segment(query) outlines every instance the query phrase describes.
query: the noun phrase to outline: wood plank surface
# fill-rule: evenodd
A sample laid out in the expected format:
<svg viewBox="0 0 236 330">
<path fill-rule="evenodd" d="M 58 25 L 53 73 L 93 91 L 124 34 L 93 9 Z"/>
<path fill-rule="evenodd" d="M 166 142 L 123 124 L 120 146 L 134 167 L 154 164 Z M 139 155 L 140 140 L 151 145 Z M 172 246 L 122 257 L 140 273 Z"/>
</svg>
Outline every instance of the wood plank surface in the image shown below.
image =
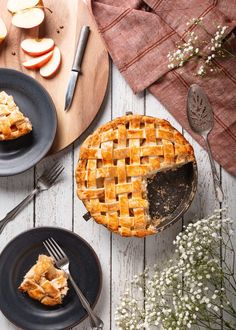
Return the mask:
<svg viewBox="0 0 236 330">
<path fill-rule="evenodd" d="M 1 251 L 9 241 L 24 230 L 33 226 L 45 225 L 60 226 L 71 229 L 86 239 L 95 250 L 99 257 L 103 272 L 103 286 L 101 296 L 96 306 L 96 310 L 105 322 L 104 330 L 115 330 L 114 313 L 121 294 L 133 275 L 142 271 L 144 267 L 156 264 L 163 266 L 172 249 L 172 242 L 176 235 L 182 228 L 182 220 L 157 235 L 141 239 L 126 239 L 112 234 L 104 228 L 93 221 L 86 222 L 81 218 L 86 209 L 77 197 L 75 192 L 74 171 L 78 158 L 80 146 L 84 139 L 100 125 L 119 115 L 124 114 L 127 110 L 136 113 L 143 113 L 168 119 L 177 129 L 182 130 L 179 125 L 152 95 L 134 95 L 118 71 L 113 67 L 111 73 L 111 80 L 107 97 L 101 110 L 93 123 L 74 145 L 56 156 L 47 158 L 35 168 L 35 175 L 39 173 L 55 159 L 63 163 L 66 169 L 61 181 L 49 191 L 36 198 L 5 230 L 1 236 L 0 245 Z M 214 209 L 220 206 L 215 200 L 209 161 L 206 153 L 189 135 L 184 132 L 187 139 L 193 144 L 198 164 L 199 177 L 198 190 L 192 205 L 184 217 L 185 224 L 197 218 L 211 214 Z M 2 216 L 26 195 L 34 185 L 34 169 L 23 174 L 10 178 L 0 178 L 0 215 Z M 236 212 L 235 198 L 236 194 L 236 179 L 218 167 L 222 180 L 225 196 L 224 206 L 228 205 L 228 215 L 235 218 Z M 0 313 L 0 330 L 19 330 L 12 325 Z M 89 330 L 89 320 L 85 320 L 73 330 Z"/>
<path fill-rule="evenodd" d="M 226 216 L 227 216 L 234 220 L 233 225 L 233 227 L 234 233 L 236 233 L 236 221 L 235 217 L 236 213 L 236 182 L 235 177 L 234 177 L 228 173 L 223 169 L 222 169 L 221 173 L 222 179 L 222 183 L 224 191 L 225 196 L 225 200 L 222 207 L 226 208 Z M 235 295 L 232 293 L 230 297 L 232 298 L 234 308 L 236 308 L 236 302 Z M 235 324 L 235 319 L 234 318 L 230 316 L 225 314 L 225 317 L 230 321 L 234 322 L 233 324 Z M 236 243 L 235 234 L 232 241 L 233 243 L 234 248 L 236 251 Z M 232 253 L 228 258 L 229 263 L 232 262 Z"/>
<path fill-rule="evenodd" d="M 83 215 L 88 212 L 82 202 L 79 202 L 76 193 L 76 185 L 74 185 L 74 190 L 73 227 L 75 232 L 84 237 L 93 248 L 97 254 L 101 263 L 103 275 L 102 282 L 102 289 L 100 297 L 95 309 L 95 310 L 101 317 L 108 330 L 110 326 L 111 304 L 110 306 L 111 288 L 111 249 L 111 233 L 102 226 L 91 220 L 87 222 L 83 219 Z M 94 123 L 90 126 L 87 132 L 75 143 L 74 150 L 74 171 L 75 171 L 79 155 L 79 149 L 85 138 L 95 130 L 99 126 L 111 120 L 111 84 L 110 84 L 105 103 Z M 85 330 L 89 329 L 89 321 L 87 318 L 83 323 L 74 329 L 78 330 Z"/>
<path fill-rule="evenodd" d="M 112 234 L 112 270 L 111 311 L 111 329 L 115 329 L 115 324 L 114 315 L 116 307 L 119 302 L 119 298 L 131 281 L 134 275 L 142 272 L 144 268 L 144 239 L 132 238 L 124 238 L 116 234 Z M 135 96 L 128 85 L 126 83 L 123 77 L 120 77 L 120 74 L 116 67 L 113 66 L 112 77 L 112 119 L 123 115 L 127 112 L 132 112 L 135 114 L 144 114 L 144 103 L 143 94 Z"/>
<path fill-rule="evenodd" d="M 32 189 L 34 185 L 34 168 L 25 173 L 12 177 L 0 178 L 0 220 L 17 204 L 28 194 L 29 194 Z M 0 253 L 6 245 L 17 235 L 24 231 L 33 227 L 34 225 L 34 203 L 30 203 L 16 218 L 16 219 L 8 224 L 1 235 L 0 240 Z M 11 330 L 18 329 L 12 324 L 11 324 L 1 313 L 0 318 L 0 330 Z"/>
<path fill-rule="evenodd" d="M 65 148 L 77 139 L 91 123 L 94 119 L 100 107 L 105 95 L 107 86 L 109 71 L 109 62 L 108 55 L 100 36 L 96 29 L 88 7 L 83 0 L 58 1 L 54 0 L 44 0 L 44 5 L 52 10 L 52 14 L 46 9 L 46 18 L 40 28 L 25 30 L 14 27 L 11 23 L 12 15 L 6 10 L 7 0 L 0 0 L 0 14 L 6 24 L 9 33 L 5 42 L 0 47 L 0 67 L 5 67 L 15 69 L 27 74 L 33 77 L 42 84 L 51 95 L 56 107 L 58 119 L 58 128 L 56 138 L 51 152 L 55 153 Z M 20 46 L 21 41 L 28 37 L 43 37 L 43 36 L 52 38 L 60 49 L 62 54 L 62 63 L 59 71 L 52 79 L 45 79 L 40 76 L 39 72 L 27 70 L 22 66 L 22 62 L 29 58 L 22 50 Z M 91 30 L 82 66 L 82 73 L 78 81 L 72 106 L 69 112 L 64 112 L 65 97 L 71 69 L 81 26 L 84 25 L 89 25 Z"/>
</svg>

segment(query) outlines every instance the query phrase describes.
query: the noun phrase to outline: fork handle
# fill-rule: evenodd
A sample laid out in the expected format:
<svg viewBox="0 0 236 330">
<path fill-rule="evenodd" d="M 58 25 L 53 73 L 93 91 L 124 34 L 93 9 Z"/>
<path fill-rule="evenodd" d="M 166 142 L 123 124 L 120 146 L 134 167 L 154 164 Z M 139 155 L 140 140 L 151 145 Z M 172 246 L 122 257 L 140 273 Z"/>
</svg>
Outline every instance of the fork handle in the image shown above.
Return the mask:
<svg viewBox="0 0 236 330">
<path fill-rule="evenodd" d="M 75 282 L 70 273 L 68 275 L 71 283 L 75 290 L 77 294 L 80 299 L 82 305 L 87 312 L 88 313 L 91 327 L 94 330 L 102 330 L 104 325 L 103 321 L 95 314 L 91 308 L 89 303 L 85 297 L 80 289 Z"/>
<path fill-rule="evenodd" d="M 206 144 L 206 147 L 208 154 L 211 166 L 213 178 L 214 188 L 216 197 L 218 201 L 222 203 L 224 199 L 224 195 L 220 180 L 217 172 L 213 157 L 211 149 L 208 138 L 207 136 L 205 140 Z"/>
<path fill-rule="evenodd" d="M 14 208 L 8 213 L 7 214 L 0 222 L 0 234 L 1 234 L 6 225 L 15 218 L 16 215 L 28 204 L 39 191 L 39 188 L 37 187 L 24 199 Z"/>
</svg>

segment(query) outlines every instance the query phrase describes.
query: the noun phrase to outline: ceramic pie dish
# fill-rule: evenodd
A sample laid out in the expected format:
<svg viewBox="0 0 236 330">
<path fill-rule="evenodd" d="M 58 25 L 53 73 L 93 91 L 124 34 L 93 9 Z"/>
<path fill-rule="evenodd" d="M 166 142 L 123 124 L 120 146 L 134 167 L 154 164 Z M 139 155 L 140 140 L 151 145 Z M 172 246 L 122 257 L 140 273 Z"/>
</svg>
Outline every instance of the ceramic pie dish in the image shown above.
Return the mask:
<svg viewBox="0 0 236 330">
<path fill-rule="evenodd" d="M 81 147 L 76 173 L 77 191 L 78 197 L 82 200 L 91 216 L 97 223 L 102 224 L 110 230 L 123 236 L 133 236 L 142 237 L 156 233 L 180 217 L 190 204 L 195 194 L 197 177 L 196 164 L 193 148 L 179 131 L 170 125 L 167 121 L 157 118 L 139 115 L 128 115 L 116 119 L 102 126 L 86 139 Z"/>
</svg>

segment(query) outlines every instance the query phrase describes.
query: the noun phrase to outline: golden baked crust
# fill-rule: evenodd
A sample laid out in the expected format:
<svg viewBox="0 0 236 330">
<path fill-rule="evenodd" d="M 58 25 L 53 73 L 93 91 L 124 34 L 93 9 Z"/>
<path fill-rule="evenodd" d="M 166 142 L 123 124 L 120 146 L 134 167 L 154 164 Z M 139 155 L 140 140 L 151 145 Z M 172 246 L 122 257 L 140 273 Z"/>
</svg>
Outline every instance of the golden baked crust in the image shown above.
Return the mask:
<svg viewBox="0 0 236 330">
<path fill-rule="evenodd" d="M 78 196 L 84 203 L 93 218 L 99 223 L 104 225 L 112 231 L 118 233 L 123 236 L 133 236 L 142 237 L 156 233 L 156 229 L 151 223 L 148 213 L 148 203 L 146 191 L 146 178 L 160 170 L 180 166 L 195 160 L 193 149 L 184 137 L 166 121 L 157 118 L 139 115 L 128 115 L 116 119 L 102 126 L 86 139 L 80 149 L 80 156 L 76 171 L 77 192 Z"/>
<path fill-rule="evenodd" d="M 27 273 L 24 278 L 24 279 L 19 288 L 20 291 L 25 292 L 32 298 L 41 302 L 42 304 L 50 306 L 61 304 L 63 298 L 67 293 L 68 289 L 67 282 L 67 275 L 63 271 L 58 269 L 54 267 L 54 263 L 52 258 L 45 255 L 40 255 L 36 263 Z"/>
<path fill-rule="evenodd" d="M 0 94 L 0 141 L 6 140 L 10 140 L 15 139 L 27 134 L 32 130 L 32 126 L 28 118 L 25 117 L 16 105 L 12 96 L 7 94 L 6 92 L 2 91 Z"/>
</svg>

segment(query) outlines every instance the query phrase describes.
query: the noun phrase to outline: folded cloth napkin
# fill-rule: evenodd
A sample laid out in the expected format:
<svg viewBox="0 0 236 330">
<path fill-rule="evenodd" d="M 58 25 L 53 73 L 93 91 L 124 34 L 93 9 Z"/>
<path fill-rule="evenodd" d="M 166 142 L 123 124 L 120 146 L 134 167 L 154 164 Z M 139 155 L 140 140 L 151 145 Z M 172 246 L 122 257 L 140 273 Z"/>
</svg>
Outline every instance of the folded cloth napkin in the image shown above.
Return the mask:
<svg viewBox="0 0 236 330">
<path fill-rule="evenodd" d="M 208 45 L 218 26 L 227 26 L 225 36 L 231 34 L 236 24 L 236 0 L 178 0 L 91 0 L 91 9 L 96 21 L 99 30 L 103 37 L 113 61 L 135 93 L 140 92 L 147 88 L 168 110 L 193 137 L 202 145 L 202 139 L 192 132 L 189 126 L 186 113 L 186 101 L 188 89 L 191 84 L 196 83 L 203 87 L 208 96 L 213 107 L 215 123 L 214 128 L 209 137 L 214 157 L 230 174 L 236 175 L 236 59 L 232 57 L 214 60 L 215 66 L 219 68 L 219 72 L 211 74 L 203 78 L 196 76 L 195 72 L 199 66 L 199 61 L 190 61 L 182 67 L 173 69 L 168 68 L 169 61 L 167 57 L 168 53 L 176 50 L 176 43 L 186 39 L 187 30 L 196 32 L 200 40 L 207 41 L 204 51 L 207 55 L 210 51 Z M 207 31 L 198 25 L 187 26 L 186 23 L 193 18 L 200 18 L 203 17 Z"/>
</svg>

